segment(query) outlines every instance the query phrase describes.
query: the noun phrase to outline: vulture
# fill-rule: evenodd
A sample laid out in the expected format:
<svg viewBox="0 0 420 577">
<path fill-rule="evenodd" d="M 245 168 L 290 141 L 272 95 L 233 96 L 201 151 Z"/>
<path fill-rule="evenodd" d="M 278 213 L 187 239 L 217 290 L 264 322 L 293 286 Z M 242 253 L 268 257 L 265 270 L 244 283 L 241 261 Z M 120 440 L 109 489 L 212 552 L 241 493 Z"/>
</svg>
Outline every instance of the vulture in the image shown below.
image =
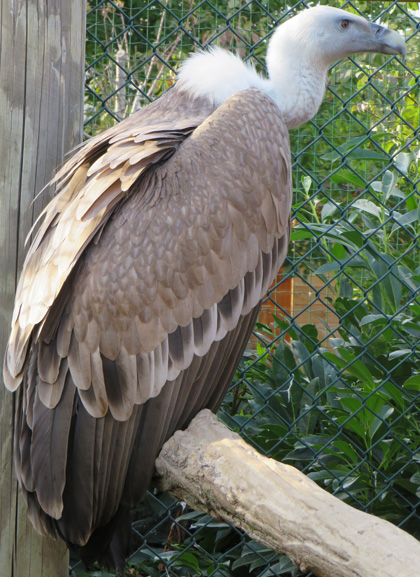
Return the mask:
<svg viewBox="0 0 420 577">
<path fill-rule="evenodd" d="M 57 173 L 54 179 L 56 194 L 37 221 L 17 289 L 10 337 L 4 359 L 4 380 L 8 389 L 16 391 L 15 458 L 17 474 L 33 525 L 42 534 L 64 539 L 68 546 L 80 548 L 83 559 L 123 571 L 130 521 L 130 511 L 144 496 L 152 477 L 155 459 L 165 441 L 205 407 L 216 412 L 231 382 L 257 317 L 261 301 L 286 256 L 289 241 L 292 188 L 288 130 L 312 119 L 322 102 L 328 68 L 340 59 L 358 51 L 405 55 L 405 43 L 399 34 L 340 9 L 322 6 L 304 10 L 278 27 L 268 44 L 266 79 L 236 56 L 219 48 L 192 55 L 181 67 L 176 85 L 155 101 L 113 127 L 87 141 Z"/>
</svg>

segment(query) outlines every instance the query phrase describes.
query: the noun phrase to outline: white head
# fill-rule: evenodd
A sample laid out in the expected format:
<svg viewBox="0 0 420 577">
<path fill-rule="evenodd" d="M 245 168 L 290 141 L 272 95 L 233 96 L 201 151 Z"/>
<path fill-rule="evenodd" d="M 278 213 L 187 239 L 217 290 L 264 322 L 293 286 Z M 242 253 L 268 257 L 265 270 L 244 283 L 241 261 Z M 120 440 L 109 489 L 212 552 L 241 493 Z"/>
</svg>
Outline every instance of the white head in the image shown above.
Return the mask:
<svg viewBox="0 0 420 577">
<path fill-rule="evenodd" d="M 374 52 L 405 55 L 405 42 L 398 33 L 368 21 L 364 18 L 336 8 L 325 6 L 318 6 L 301 12 L 278 27 L 271 38 L 267 53 L 267 66 L 271 87 L 271 92 L 283 113 L 289 128 L 296 127 L 310 119 L 315 115 L 322 101 L 325 89 L 326 78 L 329 67 L 344 57 L 361 52 Z"/>
<path fill-rule="evenodd" d="M 251 66 L 247 66 L 238 58 L 219 49 L 194 55 L 183 65 L 179 77 L 180 81 L 179 88 L 197 96 L 207 96 L 217 105 L 221 104 L 227 97 L 243 89 L 252 87 L 266 91 L 277 103 L 289 128 L 296 127 L 313 117 L 321 104 L 324 92 L 328 68 L 337 61 L 352 54 L 362 52 L 374 52 L 405 55 L 405 44 L 403 38 L 397 33 L 348 12 L 327 6 L 318 6 L 301 12 L 278 27 L 270 40 L 267 55 L 267 66 L 269 79 L 261 78 Z"/>
<path fill-rule="evenodd" d="M 271 69 L 276 69 L 276 62 L 289 55 L 298 54 L 301 61 L 318 67 L 327 68 L 339 60 L 352 54 L 363 52 L 373 52 L 405 56 L 405 43 L 402 37 L 396 32 L 370 22 L 366 19 L 343 10 L 327 6 L 318 6 L 313 8 L 301 11 L 298 15 L 281 24 L 274 33 L 270 42 L 267 54 L 267 65 L 271 76 Z"/>
</svg>

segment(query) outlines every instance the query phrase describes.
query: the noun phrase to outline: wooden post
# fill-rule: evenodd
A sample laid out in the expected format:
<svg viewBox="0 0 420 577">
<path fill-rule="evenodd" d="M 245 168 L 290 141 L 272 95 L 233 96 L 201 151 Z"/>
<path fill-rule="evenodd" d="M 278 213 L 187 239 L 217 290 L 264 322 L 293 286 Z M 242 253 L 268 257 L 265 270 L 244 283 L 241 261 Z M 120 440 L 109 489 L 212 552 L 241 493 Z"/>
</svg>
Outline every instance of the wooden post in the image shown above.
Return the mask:
<svg viewBox="0 0 420 577">
<path fill-rule="evenodd" d="M 2 360 L 8 335 L 16 285 L 24 255 L 24 241 L 33 221 L 48 199 L 48 193 L 32 204 L 33 199 L 51 178 L 55 169 L 63 160 L 64 154 L 81 141 L 82 133 L 86 0 L 0 0 L 0 198 L 0 236 L 1 240 L 0 263 L 0 354 Z M 25 508 L 18 490 L 13 469 L 12 448 L 13 444 L 14 402 L 12 395 L 1 386 L 0 391 L 0 577 L 59 577 L 68 575 L 68 556 L 64 544 L 40 537 L 32 528 L 26 516 Z"/>
</svg>

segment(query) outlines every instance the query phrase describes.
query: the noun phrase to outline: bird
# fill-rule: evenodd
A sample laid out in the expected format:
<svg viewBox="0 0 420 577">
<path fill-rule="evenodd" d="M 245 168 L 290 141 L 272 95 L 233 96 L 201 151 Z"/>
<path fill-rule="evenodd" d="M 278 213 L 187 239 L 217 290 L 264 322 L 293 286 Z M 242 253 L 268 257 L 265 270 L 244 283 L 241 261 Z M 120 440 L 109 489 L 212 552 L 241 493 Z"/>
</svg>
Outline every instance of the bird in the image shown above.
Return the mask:
<svg viewBox="0 0 420 577">
<path fill-rule="evenodd" d="M 16 392 L 15 446 L 14 451 L 17 476 L 28 507 L 28 514 L 36 530 L 80 549 L 82 558 L 123 572 L 130 527 L 130 509 L 142 500 L 152 479 L 155 460 L 164 442 L 177 430 L 185 428 L 201 409 L 217 410 L 225 396 L 257 318 L 261 301 L 286 257 L 289 243 L 292 190 L 289 130 L 313 118 L 322 102 L 329 66 L 352 53 L 371 52 L 405 56 L 405 44 L 401 35 L 352 13 L 326 6 L 305 9 L 279 26 L 272 35 L 267 50 L 267 78 L 235 55 L 218 47 L 191 55 L 181 66 L 176 85 L 152 103 L 87 142 L 57 172 L 53 181 L 56 193 L 31 230 L 31 241 L 17 288 L 9 341 L 5 352 L 3 372 L 6 388 Z"/>
</svg>

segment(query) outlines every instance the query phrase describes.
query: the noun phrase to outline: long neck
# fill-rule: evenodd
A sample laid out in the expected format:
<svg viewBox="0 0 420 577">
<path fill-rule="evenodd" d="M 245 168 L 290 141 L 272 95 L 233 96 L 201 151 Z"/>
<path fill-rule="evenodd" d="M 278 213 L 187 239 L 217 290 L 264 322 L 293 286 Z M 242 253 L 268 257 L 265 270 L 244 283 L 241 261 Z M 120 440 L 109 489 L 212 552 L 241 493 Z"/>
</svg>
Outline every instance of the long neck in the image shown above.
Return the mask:
<svg viewBox="0 0 420 577">
<path fill-rule="evenodd" d="M 223 50 L 217 49 L 207 53 L 198 53 L 187 60 L 181 68 L 178 86 L 181 91 L 185 91 L 194 97 L 205 97 L 218 107 L 227 98 L 238 91 L 250 88 L 257 88 L 269 94 L 277 104 L 283 115 L 286 124 L 289 129 L 297 127 L 313 117 L 321 104 L 325 89 L 327 67 L 311 61 L 310 56 L 302 58 L 301 50 L 293 50 L 293 46 L 281 46 L 283 39 L 274 36 L 267 55 L 267 63 L 269 74 L 269 79 L 262 78 L 253 68 L 247 66 L 238 58 Z"/>
<path fill-rule="evenodd" d="M 313 118 L 322 102 L 325 90 L 327 71 L 327 66 L 315 60 L 310 53 L 302 55 L 302 43 L 295 47 L 289 38 L 286 45 L 281 37 L 274 37 L 270 45 L 267 56 L 267 66 L 269 74 L 271 90 L 271 95 L 281 110 L 288 128 L 294 128 Z"/>
<path fill-rule="evenodd" d="M 318 110 L 324 96 L 326 79 L 326 73 L 321 75 L 309 67 L 291 70 L 284 68 L 276 74 L 270 77 L 270 94 L 277 104 L 283 115 L 286 124 L 289 129 L 297 127 L 314 117 Z"/>
</svg>

